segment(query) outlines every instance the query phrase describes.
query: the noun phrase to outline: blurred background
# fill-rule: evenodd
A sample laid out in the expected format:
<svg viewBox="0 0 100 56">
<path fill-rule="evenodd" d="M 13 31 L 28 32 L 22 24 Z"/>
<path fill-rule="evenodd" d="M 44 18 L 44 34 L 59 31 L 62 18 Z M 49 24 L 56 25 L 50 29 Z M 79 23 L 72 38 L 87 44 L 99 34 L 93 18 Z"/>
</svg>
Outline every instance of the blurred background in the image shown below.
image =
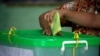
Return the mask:
<svg viewBox="0 0 100 56">
<path fill-rule="evenodd" d="M 57 3 L 64 3 L 72 0 L 0 0 L 0 2 L 7 3 L 30 3 L 39 4 L 44 3 L 44 4 Z"/>
<path fill-rule="evenodd" d="M 32 30 L 35 29 L 33 30 L 41 29 L 40 25 L 39 24 L 39 15 L 47 11 L 55 8 L 61 5 L 70 1 L 73 1 L 71 0 L 0 0 L 0 30 L 4 30 L 8 29 L 13 26 L 20 30 L 25 30 L 23 29 L 27 30 L 30 29 L 28 30 Z M 69 27 L 65 28 L 67 27 L 63 27 L 63 30 L 66 31 L 71 31 L 71 28 Z"/>
</svg>

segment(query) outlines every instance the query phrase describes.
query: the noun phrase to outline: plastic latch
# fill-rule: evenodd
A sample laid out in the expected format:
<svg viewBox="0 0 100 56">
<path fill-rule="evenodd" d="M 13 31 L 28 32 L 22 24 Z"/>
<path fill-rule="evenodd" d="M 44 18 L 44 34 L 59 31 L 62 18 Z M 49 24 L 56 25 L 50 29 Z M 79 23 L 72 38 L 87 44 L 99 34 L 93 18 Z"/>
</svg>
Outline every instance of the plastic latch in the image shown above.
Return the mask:
<svg viewBox="0 0 100 56">
<path fill-rule="evenodd" d="M 10 38 L 12 34 L 13 35 L 15 36 L 15 32 L 16 28 L 15 27 L 11 27 L 8 33 L 8 39 L 9 43 L 13 43 L 12 42 Z"/>
</svg>

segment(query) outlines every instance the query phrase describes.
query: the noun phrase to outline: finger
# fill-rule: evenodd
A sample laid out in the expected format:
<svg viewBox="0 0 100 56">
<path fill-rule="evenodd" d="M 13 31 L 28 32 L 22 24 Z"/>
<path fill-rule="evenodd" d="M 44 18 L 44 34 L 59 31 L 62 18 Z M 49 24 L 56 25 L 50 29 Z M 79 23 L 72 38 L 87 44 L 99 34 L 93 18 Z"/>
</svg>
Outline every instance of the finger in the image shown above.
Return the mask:
<svg viewBox="0 0 100 56">
<path fill-rule="evenodd" d="M 49 18 L 50 20 L 49 16 L 50 18 L 50 12 L 47 17 L 47 21 L 50 22 Z"/>
<path fill-rule="evenodd" d="M 50 13 L 47 13 L 45 16 L 45 20 L 49 22 L 50 17 L 49 19 L 50 16 Z"/>
<path fill-rule="evenodd" d="M 46 34 L 50 36 L 50 32 L 49 32 Z"/>
<path fill-rule="evenodd" d="M 48 17 L 47 21 L 48 19 L 48 23 L 50 23 L 50 17 L 51 15 L 49 13 Z"/>
<path fill-rule="evenodd" d="M 48 18 L 51 18 L 49 20 L 51 24 L 53 17 L 53 15 L 52 15 Z"/>
<path fill-rule="evenodd" d="M 51 14 L 48 14 L 47 19 L 46 19 L 49 25 L 51 24 L 51 20 L 50 22 L 51 18 L 50 20 Z"/>
<path fill-rule="evenodd" d="M 50 16 L 49 14 L 49 22 L 51 23 L 53 18 L 54 12 L 52 12 Z"/>
<path fill-rule="evenodd" d="M 46 28 L 43 32 L 44 35 L 49 35 L 49 32 Z"/>
<path fill-rule="evenodd" d="M 43 33 L 45 36 L 46 33 L 44 29 Z"/>
<path fill-rule="evenodd" d="M 51 36 L 49 35 L 51 34 L 49 30 L 47 31 L 47 35 Z"/>
<path fill-rule="evenodd" d="M 46 21 L 48 17 L 48 13 L 46 13 L 44 17 L 45 19 Z"/>
</svg>

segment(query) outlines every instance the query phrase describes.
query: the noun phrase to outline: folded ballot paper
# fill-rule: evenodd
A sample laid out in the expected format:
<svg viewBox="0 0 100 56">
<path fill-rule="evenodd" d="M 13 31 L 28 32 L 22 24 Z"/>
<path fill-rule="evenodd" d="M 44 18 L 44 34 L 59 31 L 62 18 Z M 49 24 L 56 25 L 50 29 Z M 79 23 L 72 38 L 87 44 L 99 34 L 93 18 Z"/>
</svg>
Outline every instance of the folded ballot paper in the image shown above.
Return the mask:
<svg viewBox="0 0 100 56">
<path fill-rule="evenodd" d="M 62 31 L 61 30 L 60 17 L 59 12 L 56 11 L 54 14 L 52 22 L 50 26 L 51 27 L 52 35 L 55 36 L 58 32 Z"/>
</svg>

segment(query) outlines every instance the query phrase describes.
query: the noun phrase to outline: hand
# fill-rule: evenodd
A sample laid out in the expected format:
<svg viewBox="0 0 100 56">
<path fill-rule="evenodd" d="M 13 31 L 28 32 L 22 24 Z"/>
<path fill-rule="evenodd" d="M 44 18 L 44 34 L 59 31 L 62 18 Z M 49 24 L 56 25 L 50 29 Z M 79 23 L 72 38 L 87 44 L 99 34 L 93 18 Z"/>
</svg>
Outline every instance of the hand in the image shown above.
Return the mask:
<svg viewBox="0 0 100 56">
<path fill-rule="evenodd" d="M 46 12 L 44 19 L 45 17 L 45 21 L 46 19 L 48 23 L 51 24 L 53 16 L 56 11 L 57 10 L 53 10 L 51 11 L 47 13 Z"/>
<path fill-rule="evenodd" d="M 48 11 L 50 12 L 46 13 L 44 19 L 45 17 L 45 21 L 46 19 L 48 23 L 51 24 L 53 17 L 55 12 L 58 11 L 61 19 L 62 16 L 64 16 L 65 10 L 51 10 L 53 11 Z"/>
<path fill-rule="evenodd" d="M 50 29 L 44 29 L 43 32 L 44 35 L 50 35 L 48 36 L 52 35 L 52 33 Z"/>
</svg>

